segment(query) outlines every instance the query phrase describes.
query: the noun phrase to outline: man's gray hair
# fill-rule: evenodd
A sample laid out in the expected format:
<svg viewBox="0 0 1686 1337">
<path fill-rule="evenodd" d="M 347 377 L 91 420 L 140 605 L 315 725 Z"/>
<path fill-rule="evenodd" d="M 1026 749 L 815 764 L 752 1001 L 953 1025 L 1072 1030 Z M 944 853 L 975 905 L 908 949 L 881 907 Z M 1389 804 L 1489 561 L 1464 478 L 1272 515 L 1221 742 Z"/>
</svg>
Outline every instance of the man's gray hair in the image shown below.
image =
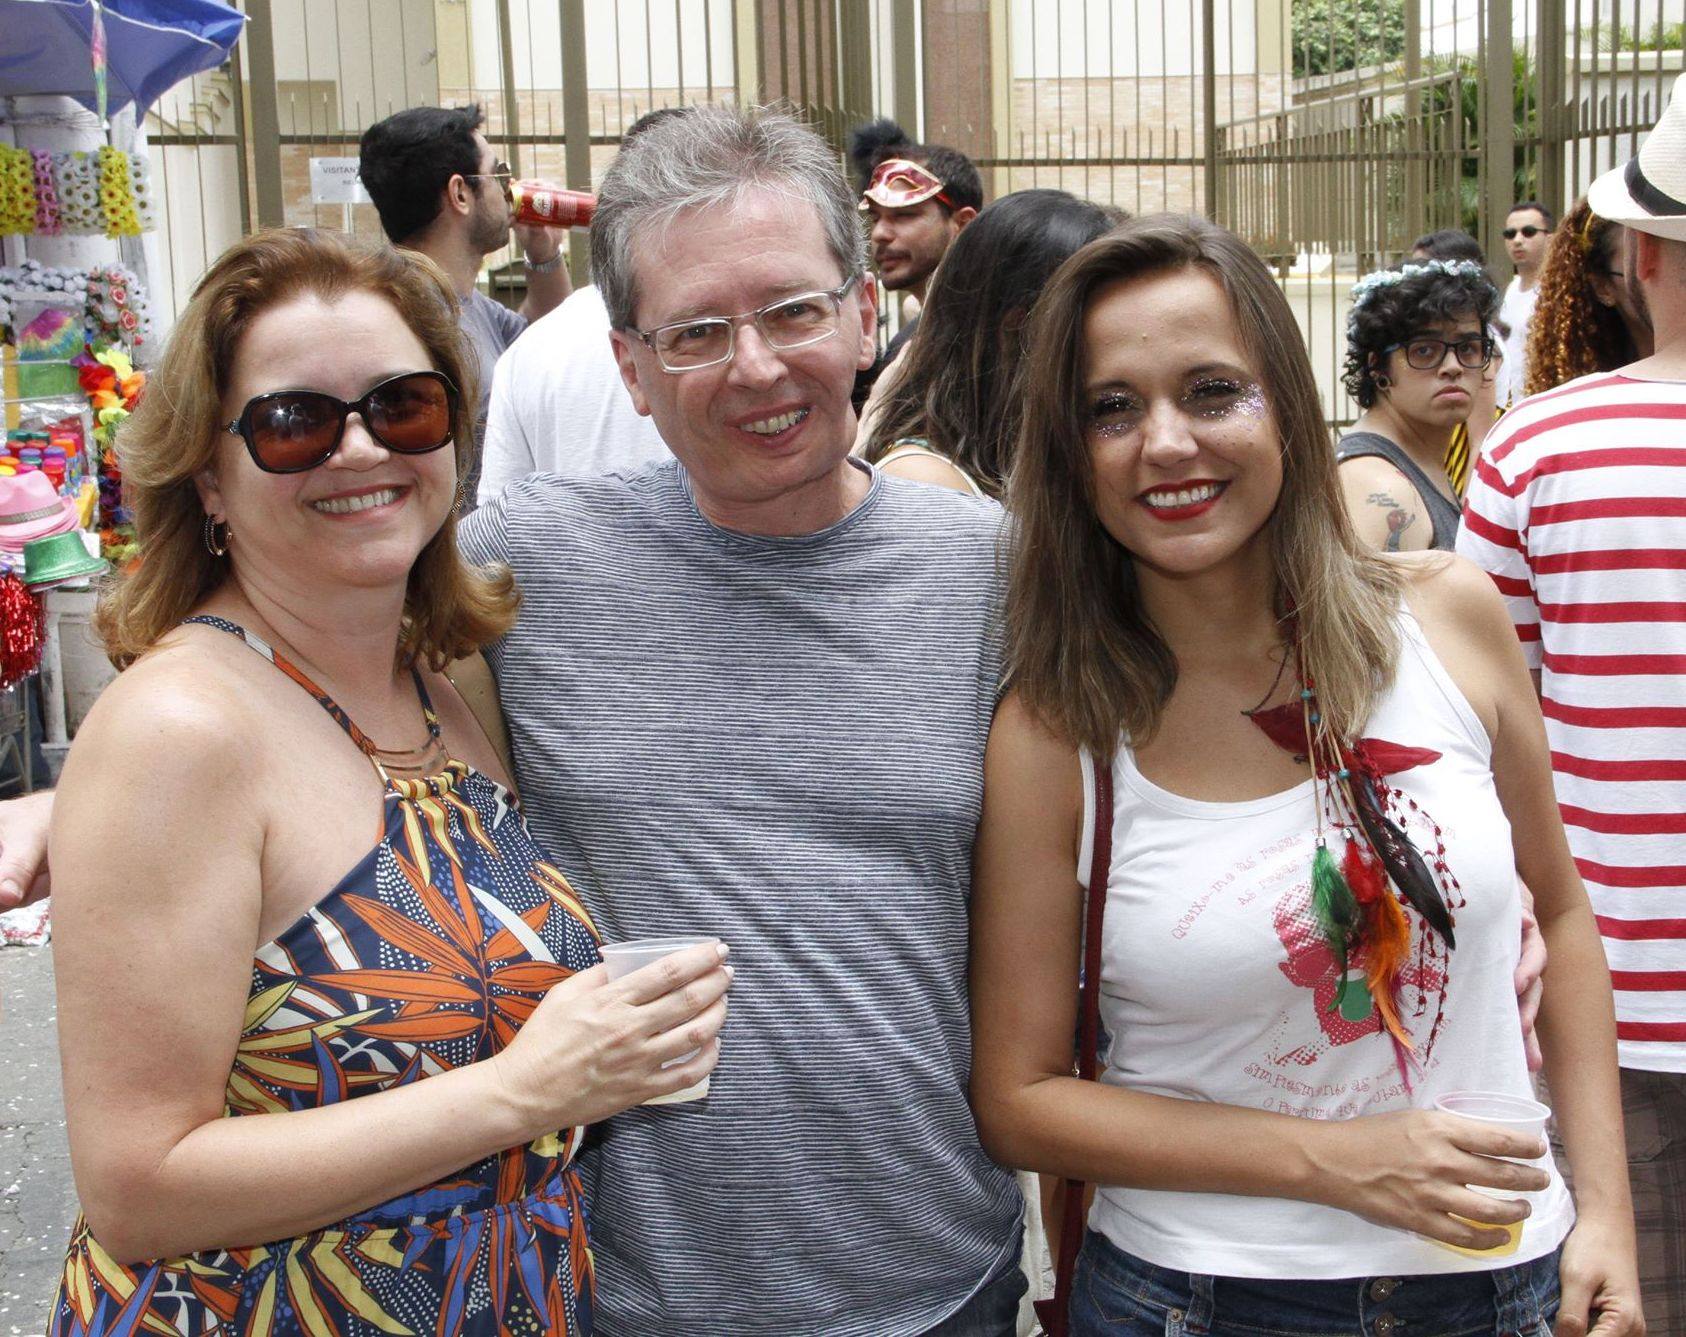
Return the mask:
<svg viewBox="0 0 1686 1337">
<path fill-rule="evenodd" d="M 669 224 L 684 211 L 732 203 L 751 191 L 772 191 L 815 208 L 830 250 L 847 279 L 865 273 L 866 239 L 856 200 L 842 173 L 840 158 L 817 133 L 784 112 L 765 108 L 744 109 L 702 105 L 650 127 L 620 152 L 602 182 L 590 232 L 592 274 L 616 330 L 632 327 L 636 300 L 632 267 L 633 242 Z"/>
</svg>

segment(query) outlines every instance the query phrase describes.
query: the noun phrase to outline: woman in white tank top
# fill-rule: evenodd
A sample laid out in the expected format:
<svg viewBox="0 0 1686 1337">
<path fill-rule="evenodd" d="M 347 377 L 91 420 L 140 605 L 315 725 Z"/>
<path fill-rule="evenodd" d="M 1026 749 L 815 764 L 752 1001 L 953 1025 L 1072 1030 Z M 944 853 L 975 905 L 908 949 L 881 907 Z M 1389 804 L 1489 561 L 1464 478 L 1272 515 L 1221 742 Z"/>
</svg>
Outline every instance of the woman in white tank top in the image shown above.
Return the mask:
<svg viewBox="0 0 1686 1337">
<path fill-rule="evenodd" d="M 1362 548 L 1345 515 L 1311 370 L 1290 309 L 1264 264 L 1236 237 L 1202 220 L 1169 215 L 1135 221 L 1082 249 L 1056 274 L 1034 316 L 1024 426 L 1007 498 L 1018 523 L 1009 609 L 1011 684 L 991 737 L 973 899 L 974 1108 L 985 1146 L 1004 1163 L 1098 1183 L 1069 1316 L 1073 1332 L 1474 1335 L 1562 1332 L 1642 1333 L 1618 1095 L 1611 993 L 1594 921 L 1559 824 L 1539 710 L 1507 616 L 1486 576 L 1448 556 L 1379 557 Z M 1551 963 L 1539 1025 L 1560 1135 L 1575 1172 L 1573 1200 L 1550 1157 L 1537 1137 L 1434 1110 L 1436 1098 L 1460 1089 L 1531 1096 L 1512 983 L 1521 917 L 1517 873 L 1533 888 Z M 1112 836 L 1100 949 L 1101 1081 L 1071 1078 L 1083 896 L 1094 819 L 1091 757 L 1110 758 Z"/>
</svg>

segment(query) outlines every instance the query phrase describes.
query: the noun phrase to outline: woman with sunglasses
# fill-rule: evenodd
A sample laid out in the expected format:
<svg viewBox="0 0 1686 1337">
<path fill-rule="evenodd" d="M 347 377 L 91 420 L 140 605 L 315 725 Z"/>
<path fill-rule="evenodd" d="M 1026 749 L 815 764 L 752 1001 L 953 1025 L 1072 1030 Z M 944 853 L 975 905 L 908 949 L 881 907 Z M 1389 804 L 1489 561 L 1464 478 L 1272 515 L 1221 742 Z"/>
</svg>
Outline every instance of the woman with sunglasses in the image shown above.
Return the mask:
<svg viewBox="0 0 1686 1337">
<path fill-rule="evenodd" d="M 1460 500 L 1444 469 L 1448 445 L 1456 428 L 1470 418 L 1495 350 L 1487 328 L 1498 306 L 1499 294 L 1481 265 L 1469 260 L 1432 260 L 1368 274 L 1352 289 L 1344 383 L 1363 412 L 1336 446 L 1340 480 L 1351 520 L 1360 540 L 1381 551 L 1452 550 L 1460 517 Z"/>
<path fill-rule="evenodd" d="M 1131 221 L 1078 251 L 1051 279 L 1031 319 L 1022 429 L 1006 498 L 1015 526 L 1007 604 L 1009 685 L 988 741 L 972 900 L 973 1107 L 983 1145 L 998 1161 L 1098 1184 L 1071 1296 L 1072 1333 L 1422 1337 L 1540 1337 L 1556 1332 L 1642 1333 L 1619 1105 L 1611 992 L 1593 917 L 1561 830 L 1538 706 L 1504 606 L 1486 575 L 1449 557 L 1386 557 L 1358 541 L 1342 508 L 1318 393 L 1293 313 L 1268 267 L 1237 237 L 1200 218 L 1163 215 Z M 1518 942 L 1517 864 L 1534 886 L 1553 964 L 1541 1027 L 1559 1126 L 1575 1171 L 1573 1203 L 1542 1136 L 1437 1110 L 1439 1098 L 1479 1087 L 1524 1110 L 1533 1104 L 1510 977 Z M 1072 1077 L 1080 959 L 1104 1034 L 1099 1082 Z"/>
<path fill-rule="evenodd" d="M 118 447 L 144 558 L 101 596 L 97 622 L 120 673 L 89 715 L 66 762 L 52 828 L 56 977 L 71 1156 L 81 1203 L 52 1320 L 54 1335 L 153 1331 L 283 1333 L 587 1333 L 591 1323 L 592 1262 L 573 1159 L 585 1124 L 699 1081 L 713 1066 L 728 976 L 711 946 L 607 984 L 588 914 L 527 834 L 503 756 L 445 670 L 513 624 L 518 601 L 508 572 L 468 568 L 456 550 L 454 506 L 470 439 L 473 390 L 447 281 L 426 259 L 321 232 L 268 231 L 233 246 L 201 280 Z"/>
</svg>

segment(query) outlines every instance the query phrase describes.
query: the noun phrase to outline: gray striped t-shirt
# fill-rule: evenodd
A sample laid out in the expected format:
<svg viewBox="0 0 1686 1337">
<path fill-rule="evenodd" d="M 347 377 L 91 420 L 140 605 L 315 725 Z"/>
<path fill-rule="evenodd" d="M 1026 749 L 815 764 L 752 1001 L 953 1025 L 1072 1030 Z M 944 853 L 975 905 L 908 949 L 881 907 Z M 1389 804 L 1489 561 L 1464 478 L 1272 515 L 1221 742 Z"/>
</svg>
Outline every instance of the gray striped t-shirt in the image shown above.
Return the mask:
<svg viewBox="0 0 1686 1337">
<path fill-rule="evenodd" d="M 491 651 L 530 822 L 542 845 L 575 882 L 606 940 L 705 931 L 730 942 L 736 978 L 710 1097 L 698 1103 L 636 1110 L 610 1120 L 586 1169 L 598 1273 L 598 1331 L 609 1336 L 820 1333 L 891 1337 L 932 1328 L 1015 1257 L 1020 1203 L 1013 1180 L 982 1151 L 965 1096 L 971 1063 L 966 968 L 970 855 L 981 804 L 983 755 L 1000 673 L 999 507 L 875 472 L 868 497 L 842 521 L 813 535 L 772 539 L 719 530 L 698 512 L 681 467 L 671 461 L 625 477 L 524 479 L 464 522 L 461 540 L 470 560 L 508 562 L 525 596 L 518 626 Z"/>
</svg>

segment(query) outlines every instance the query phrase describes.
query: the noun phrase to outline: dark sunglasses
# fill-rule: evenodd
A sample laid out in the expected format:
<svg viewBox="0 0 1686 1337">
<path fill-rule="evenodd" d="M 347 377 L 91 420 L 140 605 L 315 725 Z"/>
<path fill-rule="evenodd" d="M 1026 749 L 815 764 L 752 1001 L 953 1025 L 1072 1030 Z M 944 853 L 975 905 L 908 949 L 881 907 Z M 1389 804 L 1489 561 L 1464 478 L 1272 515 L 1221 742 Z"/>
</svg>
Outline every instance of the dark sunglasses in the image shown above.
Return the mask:
<svg viewBox="0 0 1686 1337">
<path fill-rule="evenodd" d="M 1531 225 L 1526 225 L 1518 228 L 1506 228 L 1502 230 L 1502 235 L 1505 240 L 1511 240 L 1520 234 L 1524 239 L 1531 239 L 1538 235 L 1549 233 L 1550 229 Z"/>
<path fill-rule="evenodd" d="M 490 179 L 497 181 L 500 189 L 507 199 L 510 195 L 513 170 L 509 165 L 501 160 L 495 160 L 491 172 L 466 174 L 464 178 L 469 180 Z"/>
<path fill-rule="evenodd" d="M 339 446 L 349 415 L 357 412 L 371 436 L 387 449 L 400 454 L 426 454 L 450 443 L 458 404 L 458 390 L 443 373 L 429 370 L 398 375 L 376 385 L 358 400 L 348 403 L 320 391 L 290 390 L 262 394 L 249 401 L 238 418 L 225 425 L 228 432 L 242 437 L 255 465 L 266 472 L 281 474 L 306 471 L 327 461 Z"/>
</svg>

